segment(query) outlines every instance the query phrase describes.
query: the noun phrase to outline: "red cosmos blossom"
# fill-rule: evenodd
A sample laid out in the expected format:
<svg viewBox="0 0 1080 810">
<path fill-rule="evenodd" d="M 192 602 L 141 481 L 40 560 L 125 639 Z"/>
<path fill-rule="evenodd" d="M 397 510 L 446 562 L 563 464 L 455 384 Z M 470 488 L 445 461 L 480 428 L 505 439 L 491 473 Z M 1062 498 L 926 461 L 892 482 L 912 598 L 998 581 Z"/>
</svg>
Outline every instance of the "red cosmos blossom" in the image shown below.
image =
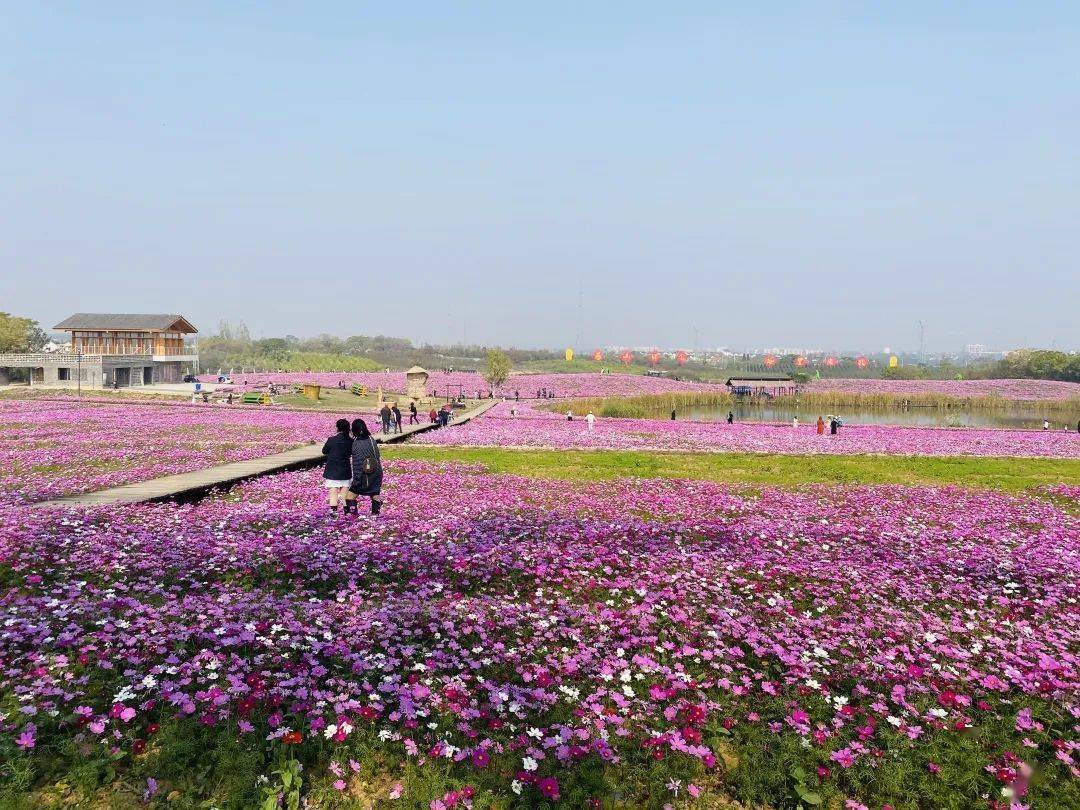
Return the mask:
<svg viewBox="0 0 1080 810">
<path fill-rule="evenodd" d="M 132 744 L 132 755 L 138 756 L 145 752 L 146 748 L 146 741 L 142 739 L 135 739 Z"/>
<path fill-rule="evenodd" d="M 375 707 L 368 705 L 364 705 L 359 711 L 360 716 L 364 719 L 370 721 L 376 719 L 379 715 L 378 711 Z"/>
<path fill-rule="evenodd" d="M 542 795 L 553 801 L 557 801 L 560 797 L 559 782 L 553 777 L 548 776 L 539 779 L 537 786 Z"/>
<path fill-rule="evenodd" d="M 157 733 L 160 729 L 160 725 L 157 723 L 150 723 L 147 727 L 147 735 L 151 736 Z"/>
<path fill-rule="evenodd" d="M 302 734 L 298 731 L 292 731 L 282 736 L 282 742 L 285 744 L 300 744 L 302 741 Z"/>
<path fill-rule="evenodd" d="M 690 726 L 685 726 L 680 731 L 681 734 L 686 741 L 690 743 L 696 744 L 701 742 L 702 736 L 700 730 Z"/>
</svg>

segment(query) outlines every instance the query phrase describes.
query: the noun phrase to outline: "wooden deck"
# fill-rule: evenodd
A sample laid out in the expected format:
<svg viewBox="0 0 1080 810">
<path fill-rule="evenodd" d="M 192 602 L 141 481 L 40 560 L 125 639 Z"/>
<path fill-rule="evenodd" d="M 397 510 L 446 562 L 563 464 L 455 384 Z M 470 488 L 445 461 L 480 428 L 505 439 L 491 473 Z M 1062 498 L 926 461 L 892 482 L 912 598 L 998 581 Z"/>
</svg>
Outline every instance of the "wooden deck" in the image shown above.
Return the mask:
<svg viewBox="0 0 1080 810">
<path fill-rule="evenodd" d="M 100 505 L 137 503 L 193 496 L 221 486 L 230 485 L 246 479 L 276 472 L 313 466 L 324 460 L 320 445 L 313 444 L 255 459 L 228 463 L 206 469 L 177 474 L 88 493 L 79 494 L 33 504 L 34 508 L 55 509 Z M 412 435 L 434 429 L 436 425 L 426 423 L 418 425 L 404 425 L 401 434 L 374 434 L 377 442 L 383 444 L 400 442 Z M 501 400 L 489 400 L 458 416 L 447 430 L 482 415 Z"/>
</svg>

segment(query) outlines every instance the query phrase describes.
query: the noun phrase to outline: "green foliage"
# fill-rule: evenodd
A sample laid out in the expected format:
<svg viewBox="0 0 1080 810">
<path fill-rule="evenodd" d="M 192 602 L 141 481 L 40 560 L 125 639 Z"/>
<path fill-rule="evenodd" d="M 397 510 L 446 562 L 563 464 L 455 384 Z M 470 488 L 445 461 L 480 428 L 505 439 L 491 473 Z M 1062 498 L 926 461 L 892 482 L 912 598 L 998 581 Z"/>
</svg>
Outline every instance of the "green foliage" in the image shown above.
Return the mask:
<svg viewBox="0 0 1080 810">
<path fill-rule="evenodd" d="M 0 353 L 11 353 L 39 351 L 47 341 L 47 336 L 39 326 L 38 322 L 28 318 L 17 317 L 5 312 L 0 312 Z"/>
<path fill-rule="evenodd" d="M 512 369 L 512 363 L 509 357 L 502 351 L 498 349 L 492 349 L 487 352 L 485 369 L 483 373 L 484 378 L 493 388 L 498 386 L 505 382 L 509 376 Z"/>
<path fill-rule="evenodd" d="M 540 478 L 579 480 L 608 480 L 626 477 L 686 478 L 755 485 L 799 486 L 812 483 L 859 484 L 955 485 L 973 488 L 1018 491 L 1044 485 L 1080 483 L 1080 461 L 1072 459 L 847 455 L 771 455 L 748 453 L 657 453 L 599 450 L 514 450 L 499 448 L 442 448 L 413 445 L 390 445 L 383 451 L 387 456 L 482 464 L 491 471 Z"/>
<path fill-rule="evenodd" d="M 1027 349 L 1011 353 L 992 367 L 989 376 L 1012 378 L 1029 378 L 1058 380 L 1080 382 L 1080 353 L 1068 353 L 1051 350 Z"/>
</svg>

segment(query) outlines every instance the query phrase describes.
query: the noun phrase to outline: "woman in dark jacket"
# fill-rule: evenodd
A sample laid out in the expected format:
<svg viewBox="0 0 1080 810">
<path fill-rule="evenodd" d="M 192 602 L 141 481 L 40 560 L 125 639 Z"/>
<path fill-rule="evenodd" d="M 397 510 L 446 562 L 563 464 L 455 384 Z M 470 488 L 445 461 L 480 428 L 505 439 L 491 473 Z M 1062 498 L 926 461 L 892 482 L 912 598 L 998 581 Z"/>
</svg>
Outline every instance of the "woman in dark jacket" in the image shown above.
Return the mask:
<svg viewBox="0 0 1080 810">
<path fill-rule="evenodd" d="M 353 437 L 351 457 L 352 465 L 352 481 L 346 496 L 346 513 L 350 512 L 357 513 L 357 497 L 362 496 L 371 497 L 371 515 L 378 515 L 382 504 L 382 499 L 380 495 L 383 475 L 378 447 L 367 426 L 362 419 L 354 419 L 352 423 L 352 433 Z"/>
<path fill-rule="evenodd" d="M 349 433 L 349 422 L 345 419 L 338 419 L 336 423 L 337 434 L 326 441 L 322 451 L 326 458 L 323 475 L 324 485 L 327 489 L 330 509 L 331 513 L 335 513 L 340 500 L 344 511 L 346 506 L 345 497 L 352 478 L 351 466 L 352 440 Z"/>
</svg>

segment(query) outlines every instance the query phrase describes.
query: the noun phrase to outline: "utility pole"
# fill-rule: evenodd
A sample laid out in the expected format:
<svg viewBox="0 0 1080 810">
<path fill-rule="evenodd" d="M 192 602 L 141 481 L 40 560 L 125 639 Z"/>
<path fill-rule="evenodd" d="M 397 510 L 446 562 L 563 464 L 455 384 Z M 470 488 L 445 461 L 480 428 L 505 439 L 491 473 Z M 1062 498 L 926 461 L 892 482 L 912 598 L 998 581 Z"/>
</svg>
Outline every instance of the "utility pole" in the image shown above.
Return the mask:
<svg viewBox="0 0 1080 810">
<path fill-rule="evenodd" d="M 581 352 L 583 345 L 583 278 L 579 273 L 578 300 L 577 312 L 576 347 Z"/>
<path fill-rule="evenodd" d="M 917 321 L 919 340 L 919 351 L 920 357 L 925 356 L 925 333 L 923 321 L 921 319 Z"/>
<path fill-rule="evenodd" d="M 77 397 L 81 398 L 81 364 L 82 354 L 81 349 L 77 349 Z"/>
</svg>

